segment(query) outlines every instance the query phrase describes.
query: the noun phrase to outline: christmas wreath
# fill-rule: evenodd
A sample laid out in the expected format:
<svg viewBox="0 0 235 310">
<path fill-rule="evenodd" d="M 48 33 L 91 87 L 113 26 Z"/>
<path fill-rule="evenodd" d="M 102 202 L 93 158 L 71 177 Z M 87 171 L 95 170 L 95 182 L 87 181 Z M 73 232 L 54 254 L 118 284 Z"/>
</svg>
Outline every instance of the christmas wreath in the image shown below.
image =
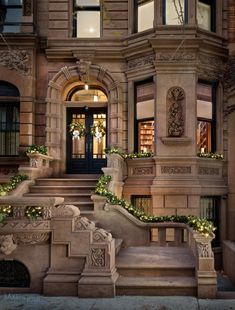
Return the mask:
<svg viewBox="0 0 235 310">
<path fill-rule="evenodd" d="M 99 122 L 94 124 L 94 125 L 91 126 L 91 131 L 90 131 L 92 136 L 94 136 L 100 143 L 102 138 L 106 133 L 106 128 L 102 122 L 100 120 Z"/>
<path fill-rule="evenodd" d="M 75 140 L 73 139 L 78 139 L 78 141 L 81 137 L 85 136 L 86 132 L 84 124 L 83 124 L 80 122 L 74 122 L 69 125 L 69 131 L 72 135 L 72 139 Z"/>
</svg>

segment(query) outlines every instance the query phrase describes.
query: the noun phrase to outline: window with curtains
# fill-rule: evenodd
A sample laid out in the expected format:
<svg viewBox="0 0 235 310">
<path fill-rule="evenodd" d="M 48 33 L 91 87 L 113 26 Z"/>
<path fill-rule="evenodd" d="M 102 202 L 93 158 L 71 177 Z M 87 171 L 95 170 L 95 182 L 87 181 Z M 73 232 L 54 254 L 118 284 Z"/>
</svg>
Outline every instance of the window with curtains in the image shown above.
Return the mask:
<svg viewBox="0 0 235 310">
<path fill-rule="evenodd" d="M 215 9 L 216 1 L 214 0 L 198 0 L 197 3 L 197 23 L 200 28 L 210 31 L 215 31 Z"/>
<path fill-rule="evenodd" d="M 135 108 L 136 112 L 135 123 L 135 150 L 139 152 L 154 152 L 154 93 L 154 84 L 152 80 L 148 80 L 150 81 L 140 82 L 136 83 L 135 88 L 135 95 L 136 101 Z"/>
<path fill-rule="evenodd" d="M 149 29 L 153 28 L 154 12 L 154 1 L 148 0 L 136 0 L 136 8 L 135 6 L 136 14 L 136 31 L 139 32 Z"/>
<path fill-rule="evenodd" d="M 181 25 L 187 22 L 187 0 L 163 0 L 163 23 L 167 25 Z"/>
<path fill-rule="evenodd" d="M 100 5 L 100 1 L 98 0 L 74 0 L 73 24 L 73 36 L 79 38 L 93 38 L 100 37 L 101 20 Z"/>
<path fill-rule="evenodd" d="M 22 17 L 22 0 L 0 0 L 0 32 L 9 33 L 16 33 L 20 32 L 20 28 Z"/>
<path fill-rule="evenodd" d="M 20 110 L 19 93 L 18 89 L 13 85 L 4 81 L 0 81 L 0 156 L 15 156 L 19 155 L 19 133 L 20 127 L 19 114 Z"/>
<path fill-rule="evenodd" d="M 212 85 L 208 84 L 198 83 L 197 88 L 197 146 L 198 152 L 204 153 L 209 153 L 215 151 L 216 144 L 215 137 L 215 112 L 214 114 L 215 108 L 214 89 Z"/>
</svg>

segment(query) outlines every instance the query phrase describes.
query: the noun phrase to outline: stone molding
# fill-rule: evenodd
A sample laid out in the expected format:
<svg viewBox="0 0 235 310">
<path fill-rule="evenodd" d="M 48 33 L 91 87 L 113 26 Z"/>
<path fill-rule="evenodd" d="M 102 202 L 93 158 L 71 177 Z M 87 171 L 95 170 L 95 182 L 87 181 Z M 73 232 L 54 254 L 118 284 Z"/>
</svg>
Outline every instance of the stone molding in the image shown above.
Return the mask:
<svg viewBox="0 0 235 310">
<path fill-rule="evenodd" d="M 142 57 L 135 59 L 129 60 L 128 63 L 128 69 L 133 69 L 148 65 L 154 65 L 155 57 L 155 55 L 147 55 L 149 56 Z"/>
<path fill-rule="evenodd" d="M 197 58 L 196 54 L 195 53 L 183 52 L 170 52 L 164 51 L 166 52 L 158 52 L 156 55 L 156 62 L 195 62 Z"/>
</svg>

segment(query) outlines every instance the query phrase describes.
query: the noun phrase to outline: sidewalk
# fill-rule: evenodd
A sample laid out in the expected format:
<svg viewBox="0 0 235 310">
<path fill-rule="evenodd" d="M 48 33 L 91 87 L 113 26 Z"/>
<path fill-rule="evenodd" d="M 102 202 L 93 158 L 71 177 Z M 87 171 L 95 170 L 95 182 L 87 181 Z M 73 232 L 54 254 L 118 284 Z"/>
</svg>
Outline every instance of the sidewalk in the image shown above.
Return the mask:
<svg viewBox="0 0 235 310">
<path fill-rule="evenodd" d="M 191 297 L 148 297 L 134 296 L 132 297 L 128 296 L 104 299 L 81 299 L 74 297 L 45 297 L 35 294 L 8 294 L 0 296 L 0 310 L 50 310 L 92 310 L 235 310 L 235 299 L 225 300 L 204 300 Z"/>
</svg>

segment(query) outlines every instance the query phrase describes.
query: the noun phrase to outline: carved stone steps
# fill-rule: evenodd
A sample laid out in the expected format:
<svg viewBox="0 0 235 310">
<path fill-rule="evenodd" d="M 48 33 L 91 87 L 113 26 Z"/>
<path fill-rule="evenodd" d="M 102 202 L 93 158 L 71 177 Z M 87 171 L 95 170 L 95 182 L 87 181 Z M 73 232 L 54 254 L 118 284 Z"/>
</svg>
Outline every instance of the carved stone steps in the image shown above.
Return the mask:
<svg viewBox="0 0 235 310">
<path fill-rule="evenodd" d="M 119 277 L 116 283 L 116 295 L 124 295 L 147 296 L 196 296 L 197 292 L 197 286 L 196 281 L 194 277 L 129 277 L 119 276 Z"/>
<path fill-rule="evenodd" d="M 40 185 L 33 185 L 29 186 L 29 192 L 32 193 L 39 193 L 37 192 L 44 193 L 57 193 L 59 192 L 61 194 L 68 193 L 73 194 L 71 193 L 78 194 L 91 194 L 93 190 L 94 192 L 95 186 L 87 185 L 74 186 L 70 185 L 67 186 L 57 185 L 52 186 L 54 185 L 47 186 L 49 185 L 44 186 Z"/>
<path fill-rule="evenodd" d="M 197 286 L 195 278 L 195 260 L 188 247 L 165 247 L 153 246 L 147 247 L 141 246 L 139 247 L 132 247 L 121 249 L 116 258 L 116 266 L 119 277 L 116 283 L 116 295 L 151 295 L 155 296 L 159 295 L 166 296 L 174 295 L 183 296 L 196 296 L 197 292 Z"/>
<path fill-rule="evenodd" d="M 91 178 L 50 178 L 46 179 L 46 178 L 41 179 L 37 179 L 35 182 L 35 185 L 44 186 L 95 186 L 95 183 L 96 185 L 98 179 L 93 177 L 94 178 L 90 177 Z"/>
</svg>

